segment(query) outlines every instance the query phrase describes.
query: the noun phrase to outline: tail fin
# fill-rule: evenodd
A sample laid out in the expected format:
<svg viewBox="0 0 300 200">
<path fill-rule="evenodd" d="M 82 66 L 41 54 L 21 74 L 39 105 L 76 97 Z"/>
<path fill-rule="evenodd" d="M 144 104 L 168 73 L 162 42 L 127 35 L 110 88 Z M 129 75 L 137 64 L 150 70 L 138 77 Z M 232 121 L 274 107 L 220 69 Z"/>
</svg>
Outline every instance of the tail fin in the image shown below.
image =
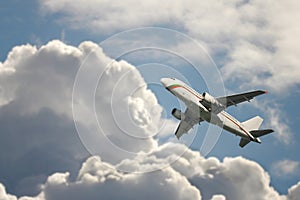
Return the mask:
<svg viewBox="0 0 300 200">
<path fill-rule="evenodd" d="M 255 117 L 254 117 L 244 122 L 242 122 L 242 124 L 246 130 L 250 131 L 254 130 L 258 130 L 261 125 L 263 121 L 263 119 L 261 117 L 257 116 Z"/>
<path fill-rule="evenodd" d="M 272 129 L 258 130 L 261 125 L 263 121 L 262 117 L 256 116 L 242 123 L 242 124 L 246 130 L 248 130 L 252 136 L 254 136 L 256 140 L 256 142 L 261 143 L 260 139 L 258 138 L 260 137 L 268 134 L 274 132 Z M 243 138 L 241 138 L 239 145 L 241 147 L 243 147 L 247 145 L 250 141 L 250 140 Z"/>
<path fill-rule="evenodd" d="M 256 131 L 255 133 L 257 132 L 263 121 L 263 119 L 261 117 L 257 116 L 255 117 L 254 117 L 244 122 L 242 122 L 242 126 L 248 131 L 256 138 L 258 136 L 253 135 L 252 132 Z M 250 140 L 243 138 L 241 138 L 239 145 L 239 146 L 243 148 L 245 146 L 250 142 Z M 258 137 L 257 141 L 260 141 Z"/>
</svg>

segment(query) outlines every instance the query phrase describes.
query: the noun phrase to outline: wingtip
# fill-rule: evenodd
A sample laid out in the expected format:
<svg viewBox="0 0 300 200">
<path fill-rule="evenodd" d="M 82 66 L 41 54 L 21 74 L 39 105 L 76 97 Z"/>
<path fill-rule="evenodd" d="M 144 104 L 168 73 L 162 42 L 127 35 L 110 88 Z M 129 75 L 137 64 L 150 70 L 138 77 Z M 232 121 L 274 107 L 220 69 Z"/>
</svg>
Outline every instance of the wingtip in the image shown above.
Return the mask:
<svg viewBox="0 0 300 200">
<path fill-rule="evenodd" d="M 266 90 L 263 92 L 266 94 L 268 94 L 268 91 Z"/>
</svg>

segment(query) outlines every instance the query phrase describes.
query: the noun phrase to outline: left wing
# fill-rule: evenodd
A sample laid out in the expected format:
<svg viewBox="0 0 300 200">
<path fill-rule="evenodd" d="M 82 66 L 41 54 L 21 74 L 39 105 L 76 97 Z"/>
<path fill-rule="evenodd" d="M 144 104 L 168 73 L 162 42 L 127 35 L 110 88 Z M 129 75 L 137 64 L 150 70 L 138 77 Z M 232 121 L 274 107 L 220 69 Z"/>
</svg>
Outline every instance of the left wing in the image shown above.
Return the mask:
<svg viewBox="0 0 300 200">
<path fill-rule="evenodd" d="M 176 137 L 179 139 L 183 134 L 188 132 L 194 125 L 204 120 L 193 117 L 190 110 L 187 108 L 183 116 L 185 116 L 181 120 L 177 129 L 175 133 Z"/>
<path fill-rule="evenodd" d="M 218 102 L 219 102 L 225 106 L 226 107 L 227 107 L 241 103 L 245 101 L 249 101 L 255 97 L 262 94 L 266 94 L 267 92 L 268 91 L 259 90 L 255 90 L 257 91 L 253 91 L 239 94 L 227 96 L 225 97 L 220 97 L 216 98 Z"/>
</svg>

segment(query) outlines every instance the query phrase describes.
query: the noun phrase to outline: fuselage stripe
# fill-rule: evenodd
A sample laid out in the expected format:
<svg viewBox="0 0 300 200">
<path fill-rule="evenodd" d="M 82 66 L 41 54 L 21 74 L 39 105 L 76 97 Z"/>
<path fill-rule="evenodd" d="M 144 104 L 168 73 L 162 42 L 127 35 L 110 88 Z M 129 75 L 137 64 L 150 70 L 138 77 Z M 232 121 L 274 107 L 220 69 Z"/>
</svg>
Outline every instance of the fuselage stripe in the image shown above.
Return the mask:
<svg viewBox="0 0 300 200">
<path fill-rule="evenodd" d="M 236 122 L 232 119 L 230 119 L 232 118 L 226 115 L 222 112 L 221 114 L 232 122 L 240 128 L 240 130 L 241 130 L 245 133 L 246 133 L 247 136 L 252 139 L 252 137 L 250 137 L 250 136 L 244 128 L 243 128 Z"/>
<path fill-rule="evenodd" d="M 202 100 L 202 97 L 198 95 L 198 94 L 194 92 L 189 88 L 185 86 L 178 84 L 175 84 L 171 85 L 167 87 L 169 90 L 173 90 L 173 89 L 181 87 L 182 88 L 183 88 L 192 94 L 197 97 L 197 98 Z"/>
</svg>

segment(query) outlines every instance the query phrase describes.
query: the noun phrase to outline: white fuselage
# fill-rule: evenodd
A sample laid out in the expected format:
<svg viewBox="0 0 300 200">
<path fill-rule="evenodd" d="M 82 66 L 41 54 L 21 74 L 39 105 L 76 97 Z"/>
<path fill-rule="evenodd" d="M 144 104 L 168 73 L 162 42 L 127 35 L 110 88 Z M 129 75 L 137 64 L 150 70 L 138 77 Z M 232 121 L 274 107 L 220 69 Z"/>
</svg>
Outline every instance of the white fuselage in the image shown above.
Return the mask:
<svg viewBox="0 0 300 200">
<path fill-rule="evenodd" d="M 192 111 L 193 118 L 201 118 L 206 121 L 213 124 L 217 125 L 226 130 L 230 132 L 243 138 L 247 138 L 251 141 L 256 141 L 256 139 L 243 127 L 242 123 L 223 110 L 217 114 L 210 111 L 200 103 L 203 99 L 203 95 L 200 94 L 187 85 L 183 82 L 179 80 L 170 78 L 164 78 L 162 82 L 166 88 L 168 90 L 179 99 L 184 102 L 187 107 Z"/>
</svg>

